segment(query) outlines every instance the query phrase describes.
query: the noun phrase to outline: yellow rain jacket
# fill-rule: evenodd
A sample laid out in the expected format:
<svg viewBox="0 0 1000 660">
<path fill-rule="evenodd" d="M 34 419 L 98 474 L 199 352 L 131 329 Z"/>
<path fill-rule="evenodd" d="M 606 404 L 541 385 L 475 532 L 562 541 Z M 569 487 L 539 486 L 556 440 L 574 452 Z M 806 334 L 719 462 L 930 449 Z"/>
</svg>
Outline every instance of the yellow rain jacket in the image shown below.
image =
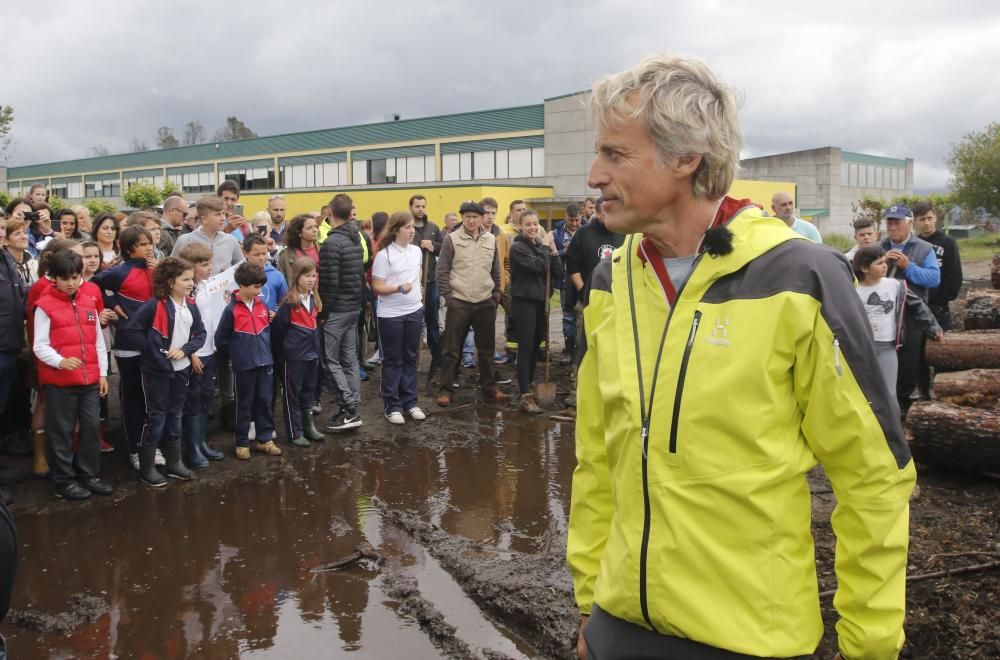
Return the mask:
<svg viewBox="0 0 1000 660">
<path fill-rule="evenodd" d="M 839 647 L 846 660 L 896 658 L 903 642 L 909 496 L 916 479 L 894 397 L 880 377 L 868 322 L 854 290 L 851 268 L 840 253 L 797 236 L 783 223 L 750 206 L 737 211 L 727 225 L 732 235 L 732 252 L 700 255 L 672 310 L 654 270 L 635 254 L 642 237 L 632 236 L 594 271 L 584 318 L 587 345 L 578 376 L 577 465 L 573 478 L 567 555 L 580 611 L 587 614 L 595 602 L 608 614 L 654 630 L 744 654 L 779 658 L 814 653 L 823 633 L 810 524 L 810 494 L 805 475 L 818 462 L 825 468 L 838 500 L 831 521 L 837 537 L 836 560 Z M 648 412 L 648 435 L 641 432 Z"/>
</svg>

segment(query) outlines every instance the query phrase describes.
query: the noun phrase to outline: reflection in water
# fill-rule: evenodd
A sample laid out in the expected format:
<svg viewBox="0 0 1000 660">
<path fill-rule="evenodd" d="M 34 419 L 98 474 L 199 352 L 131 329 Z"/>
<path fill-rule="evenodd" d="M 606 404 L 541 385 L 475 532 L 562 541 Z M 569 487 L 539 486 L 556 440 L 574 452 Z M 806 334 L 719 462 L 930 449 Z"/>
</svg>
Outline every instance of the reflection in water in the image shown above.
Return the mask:
<svg viewBox="0 0 1000 660">
<path fill-rule="evenodd" d="M 518 656 L 518 648 L 488 623 L 441 567 L 407 536 L 382 520 L 372 501 L 377 498 L 390 507 L 409 509 L 451 533 L 494 544 L 498 550 L 532 552 L 565 533 L 570 479 L 575 462 L 571 434 L 543 420 L 503 419 L 494 410 L 474 414 L 473 425 L 482 434 L 471 441 L 449 442 L 447 449 L 411 446 L 404 435 L 375 443 L 363 452 L 348 451 L 331 443 L 314 453 L 291 455 L 298 476 L 261 483 L 240 481 L 160 492 L 139 491 L 113 507 L 87 507 L 19 519 L 23 549 L 14 607 L 53 613 L 67 610 L 67 597 L 78 592 L 100 596 L 108 602 L 110 611 L 68 635 L 32 633 L 4 628 L 13 657 L 87 656 L 216 657 L 351 653 L 355 657 L 387 657 L 405 647 L 414 658 L 440 655 L 416 625 L 398 615 L 375 579 L 379 573 L 358 567 L 336 572 L 312 574 L 308 568 L 351 554 L 356 544 L 365 539 L 387 557 L 387 568 L 414 575 L 424 596 L 438 607 L 468 642 Z"/>
</svg>

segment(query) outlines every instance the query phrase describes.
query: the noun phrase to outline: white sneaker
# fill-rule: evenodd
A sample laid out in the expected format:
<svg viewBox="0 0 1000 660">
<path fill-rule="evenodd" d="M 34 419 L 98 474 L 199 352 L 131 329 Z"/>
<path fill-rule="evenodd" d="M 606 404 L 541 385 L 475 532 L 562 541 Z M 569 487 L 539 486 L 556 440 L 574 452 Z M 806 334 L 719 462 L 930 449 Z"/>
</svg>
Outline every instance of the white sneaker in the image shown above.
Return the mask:
<svg viewBox="0 0 1000 660">
<path fill-rule="evenodd" d="M 390 423 L 401 425 L 405 423 L 405 419 L 402 413 L 398 411 L 393 411 L 393 412 L 384 414 L 386 418 Z"/>
<path fill-rule="evenodd" d="M 415 406 L 406 411 L 408 415 L 415 420 L 421 421 L 426 419 L 426 414 L 419 407 Z"/>
<path fill-rule="evenodd" d="M 139 470 L 140 464 L 139 453 L 129 453 L 129 461 L 133 469 Z"/>
<path fill-rule="evenodd" d="M 161 450 L 157 447 L 155 454 L 154 465 L 159 466 L 165 466 L 166 464 L 165 458 L 161 452 Z"/>
<path fill-rule="evenodd" d="M 256 439 L 255 423 L 251 422 L 248 432 L 248 439 L 252 441 Z"/>
</svg>

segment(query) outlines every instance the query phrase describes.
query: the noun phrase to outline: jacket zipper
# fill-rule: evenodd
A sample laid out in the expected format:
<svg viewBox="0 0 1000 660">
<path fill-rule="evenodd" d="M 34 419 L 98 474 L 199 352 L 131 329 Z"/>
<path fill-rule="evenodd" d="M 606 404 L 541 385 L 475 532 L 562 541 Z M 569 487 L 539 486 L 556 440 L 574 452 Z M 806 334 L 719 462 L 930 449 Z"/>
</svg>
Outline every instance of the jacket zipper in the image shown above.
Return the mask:
<svg viewBox="0 0 1000 660">
<path fill-rule="evenodd" d="M 834 352 L 834 364 L 836 372 L 838 377 L 842 377 L 841 353 L 839 340 L 835 334 L 834 336 L 833 344 Z"/>
<path fill-rule="evenodd" d="M 74 298 L 71 303 L 73 309 L 74 319 L 76 324 L 81 345 L 81 360 L 84 378 L 84 384 L 89 384 L 89 379 L 87 375 L 85 348 L 85 343 L 77 311 L 77 307 Z"/>
<path fill-rule="evenodd" d="M 690 357 L 702 314 L 701 311 L 695 311 L 693 320 L 688 338 L 683 355 L 677 383 L 669 439 L 668 451 L 672 454 L 677 454 L 677 433 L 683 389 Z"/>
</svg>

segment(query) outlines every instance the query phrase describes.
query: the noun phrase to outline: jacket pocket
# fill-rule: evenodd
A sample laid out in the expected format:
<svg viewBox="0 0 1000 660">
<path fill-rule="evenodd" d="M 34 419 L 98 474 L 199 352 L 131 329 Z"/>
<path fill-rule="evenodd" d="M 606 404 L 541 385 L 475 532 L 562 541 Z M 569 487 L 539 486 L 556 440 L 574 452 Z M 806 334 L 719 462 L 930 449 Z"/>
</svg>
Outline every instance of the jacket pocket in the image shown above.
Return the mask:
<svg viewBox="0 0 1000 660">
<path fill-rule="evenodd" d="M 700 324 L 702 315 L 702 311 L 695 311 L 683 354 L 676 387 L 668 444 L 668 459 L 675 459 L 678 454 L 678 430 L 684 386 L 691 354 Z"/>
</svg>

